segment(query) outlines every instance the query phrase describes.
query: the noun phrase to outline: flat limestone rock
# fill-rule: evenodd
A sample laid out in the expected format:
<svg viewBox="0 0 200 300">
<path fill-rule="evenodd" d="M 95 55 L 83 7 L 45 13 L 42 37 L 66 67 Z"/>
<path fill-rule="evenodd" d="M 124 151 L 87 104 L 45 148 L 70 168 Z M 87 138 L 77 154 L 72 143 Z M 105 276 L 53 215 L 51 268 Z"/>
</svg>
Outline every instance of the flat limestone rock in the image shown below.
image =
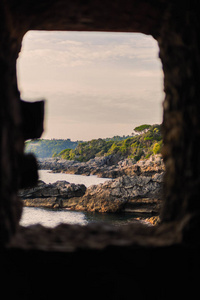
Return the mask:
<svg viewBox="0 0 200 300">
<path fill-rule="evenodd" d="M 75 197 L 80 197 L 84 195 L 86 190 L 86 186 L 82 184 L 78 184 L 70 183 L 66 181 L 58 181 L 52 184 L 47 184 L 42 181 L 39 181 L 37 186 L 33 188 L 29 189 L 25 189 L 20 191 L 19 194 L 25 206 L 39 207 L 43 207 L 54 208 L 63 207 L 63 201 Z"/>
</svg>

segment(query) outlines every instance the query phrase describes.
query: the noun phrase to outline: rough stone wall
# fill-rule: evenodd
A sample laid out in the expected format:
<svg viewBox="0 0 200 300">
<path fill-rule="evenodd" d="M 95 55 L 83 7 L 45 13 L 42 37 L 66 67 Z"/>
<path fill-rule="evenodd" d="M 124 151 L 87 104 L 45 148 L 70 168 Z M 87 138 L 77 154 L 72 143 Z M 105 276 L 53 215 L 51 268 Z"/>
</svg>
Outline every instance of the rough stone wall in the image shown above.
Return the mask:
<svg viewBox="0 0 200 300">
<path fill-rule="evenodd" d="M 30 155 L 25 156 L 23 153 L 24 149 L 24 140 L 33 137 L 39 137 L 43 129 L 43 102 L 33 104 L 27 104 L 21 101 L 17 85 L 16 68 L 16 61 L 21 47 L 22 35 L 16 29 L 11 20 L 11 16 L 5 1 L 1 1 L 0 6 L 0 91 L 0 128 L 1 132 L 0 137 L 0 245 L 5 244 L 9 239 L 17 230 L 22 210 L 22 204 L 17 195 L 18 189 L 37 182 L 37 168 L 35 158 Z M 30 105 L 32 108 L 30 113 Z M 34 123 L 34 128 L 31 127 Z"/>
<path fill-rule="evenodd" d="M 18 187 L 27 185 L 27 177 L 29 183 L 34 183 L 37 177 L 36 170 L 36 165 L 33 157 L 25 157 L 23 153 L 24 141 L 34 129 L 24 130 L 27 121 L 26 114 L 30 115 L 30 110 L 21 105 L 16 76 L 16 61 L 24 34 L 29 30 L 74 30 L 105 31 L 139 32 L 150 34 L 158 40 L 165 78 L 164 85 L 166 96 L 164 103 L 164 120 L 163 124 L 164 144 L 163 154 L 166 166 L 165 187 L 166 200 L 162 214 L 162 222 L 180 220 L 187 214 L 198 215 L 200 206 L 199 198 L 200 194 L 200 156 L 199 152 L 200 134 L 199 75 L 200 65 L 199 44 L 199 28 L 200 24 L 197 1 L 179 3 L 179 1 L 155 0 L 117 0 L 113 1 L 101 0 L 76 0 L 72 1 L 62 0 L 1 0 L 0 5 L 0 76 L 1 86 L 0 90 L 1 122 L 0 148 L 1 153 L 0 210 L 0 243 L 4 245 L 16 231 L 21 212 L 21 203 L 17 196 Z M 37 106 L 35 115 L 40 116 L 39 120 L 31 122 L 35 128 L 35 133 L 30 135 L 37 137 L 42 133 L 43 101 Z"/>
<path fill-rule="evenodd" d="M 0 120 L 1 124 L 0 128 L 1 132 L 0 137 L 0 160 L 1 158 L 0 167 L 1 172 L 0 183 L 0 244 L 5 243 L 10 235 L 12 235 L 16 230 L 17 224 L 20 218 L 22 207 L 21 203 L 17 196 L 19 180 L 18 157 L 23 153 L 23 142 L 22 135 L 20 128 L 21 121 L 19 111 L 19 100 L 20 96 L 17 88 L 16 73 L 16 61 L 20 47 L 20 43 L 18 42 L 11 36 L 8 21 L 3 3 L 1 1 L 0 6 L 0 80 L 1 84 L 0 91 L 0 95 L 1 115 Z"/>
<path fill-rule="evenodd" d="M 21 33 L 28 30 L 54 30 L 107 31 L 121 31 L 138 32 L 155 35 L 160 26 L 161 18 L 165 5 L 165 1 L 159 0 L 126 0 L 122 2 L 121 0 L 110 1 L 104 0 L 76 0 L 72 1 L 60 0 L 45 0 L 41 1 L 23 0 L 8 0 L 8 9 L 11 15 L 12 21 Z"/>
<path fill-rule="evenodd" d="M 166 199 L 162 214 L 163 221 L 170 221 L 183 218 L 187 214 L 199 214 L 200 206 L 199 198 L 200 194 L 200 157 L 199 153 L 200 145 L 200 87 L 199 82 L 200 55 L 199 32 L 200 28 L 199 17 L 199 12 L 193 8 L 181 9 L 176 9 L 175 5 L 171 5 L 166 11 L 163 19 L 162 28 L 158 39 L 160 50 L 160 57 L 163 65 L 164 75 L 164 88 L 166 95 L 164 102 L 164 113 L 163 130 L 164 144 L 163 155 L 166 166 L 165 187 L 165 191 Z"/>
</svg>

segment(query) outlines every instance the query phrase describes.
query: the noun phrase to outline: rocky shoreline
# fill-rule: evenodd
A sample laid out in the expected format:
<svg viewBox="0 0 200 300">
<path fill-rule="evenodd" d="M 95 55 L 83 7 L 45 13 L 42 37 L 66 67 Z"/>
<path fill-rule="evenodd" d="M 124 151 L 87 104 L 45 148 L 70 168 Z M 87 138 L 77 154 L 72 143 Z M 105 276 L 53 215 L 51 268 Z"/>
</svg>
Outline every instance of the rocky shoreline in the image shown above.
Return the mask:
<svg viewBox="0 0 200 300">
<path fill-rule="evenodd" d="M 116 161 L 116 157 L 97 158 L 86 163 L 82 163 L 70 161 L 57 160 L 53 159 L 39 162 L 40 169 L 47 169 L 53 172 L 60 172 L 83 175 L 97 175 L 100 177 L 106 177 L 111 178 L 111 175 L 115 178 L 107 181 L 102 184 L 91 186 L 87 188 L 83 185 L 78 185 L 64 181 L 58 181 L 52 184 L 46 184 L 40 181 L 35 188 L 20 191 L 19 195 L 23 201 L 25 206 L 56 208 L 64 208 L 74 210 L 97 212 L 105 213 L 126 212 L 157 215 L 159 214 L 163 197 L 162 193 L 164 166 L 162 159 L 160 155 L 155 155 L 146 160 L 137 162 L 130 160 Z"/>
<path fill-rule="evenodd" d="M 38 181 L 38 185 L 36 187 L 29 189 L 24 189 L 19 192 L 19 197 L 23 200 L 24 206 L 33 207 L 57 208 L 64 208 L 64 203 L 70 199 L 74 197 L 78 198 L 84 195 L 86 191 L 86 187 L 82 184 L 78 184 L 70 183 L 66 181 L 58 181 L 54 183 L 50 184 L 46 184 L 46 183 L 42 181 Z"/>
<path fill-rule="evenodd" d="M 44 170 L 51 170 L 56 173 L 63 173 L 79 175 L 85 175 L 87 176 L 92 175 L 96 175 L 102 178 L 117 178 L 122 176 L 126 176 L 142 175 L 146 176 L 164 172 L 164 166 L 163 161 L 161 155 L 155 155 L 150 157 L 149 159 L 141 160 L 137 162 L 132 159 L 127 159 L 121 160 L 119 156 L 113 155 L 103 157 L 97 157 L 86 162 L 71 161 L 60 159 L 39 159 L 38 164 L 39 169 Z"/>
</svg>

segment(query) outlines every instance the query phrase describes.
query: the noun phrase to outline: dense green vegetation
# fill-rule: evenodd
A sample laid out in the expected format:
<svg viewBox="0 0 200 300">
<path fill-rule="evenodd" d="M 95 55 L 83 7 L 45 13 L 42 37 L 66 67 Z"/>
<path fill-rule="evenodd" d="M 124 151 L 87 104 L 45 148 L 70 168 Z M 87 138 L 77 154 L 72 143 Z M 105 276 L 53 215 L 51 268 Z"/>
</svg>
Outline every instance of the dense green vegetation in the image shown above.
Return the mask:
<svg viewBox="0 0 200 300">
<path fill-rule="evenodd" d="M 135 133 L 136 132 L 141 132 L 139 133 L 143 132 L 146 132 L 151 126 L 152 125 L 144 124 L 142 125 L 141 125 L 137 127 L 134 128 Z"/>
<path fill-rule="evenodd" d="M 31 152 L 35 154 L 38 158 L 49 158 L 53 156 L 54 155 L 55 156 L 62 151 L 62 150 L 67 148 L 74 149 L 76 148 L 79 142 L 73 142 L 69 139 L 66 140 L 62 139 L 54 139 L 50 140 L 44 139 L 37 139 L 35 140 L 31 140 L 26 142 L 25 147 L 25 152 Z"/>
<path fill-rule="evenodd" d="M 42 139 L 31 140 L 26 142 L 25 147 L 25 152 L 32 152 L 39 158 L 61 157 L 61 158 L 69 160 L 86 161 L 92 158 L 96 157 L 107 156 L 113 154 L 115 154 L 122 158 L 132 158 L 137 161 L 142 158 L 148 158 L 150 155 L 160 153 L 162 145 L 161 129 L 159 125 L 149 125 L 145 124 L 134 128 L 133 136 L 114 136 L 113 138 L 99 139 L 94 139 L 90 141 L 86 142 L 78 141 L 74 142 L 69 139 L 66 140 L 62 139 L 54 139 L 50 140 Z"/>
<path fill-rule="evenodd" d="M 160 153 L 162 144 L 161 129 L 161 125 L 145 125 L 147 124 L 134 128 L 134 132 L 139 132 L 142 134 L 138 134 L 132 137 L 125 138 L 111 139 L 95 139 L 88 142 L 80 142 L 74 150 L 70 149 L 66 149 L 61 151 L 58 156 L 64 159 L 70 160 L 87 161 L 95 157 L 102 156 L 107 156 L 112 154 L 116 154 L 122 158 L 132 158 L 137 161 L 142 158 L 148 158 L 150 155 Z"/>
</svg>

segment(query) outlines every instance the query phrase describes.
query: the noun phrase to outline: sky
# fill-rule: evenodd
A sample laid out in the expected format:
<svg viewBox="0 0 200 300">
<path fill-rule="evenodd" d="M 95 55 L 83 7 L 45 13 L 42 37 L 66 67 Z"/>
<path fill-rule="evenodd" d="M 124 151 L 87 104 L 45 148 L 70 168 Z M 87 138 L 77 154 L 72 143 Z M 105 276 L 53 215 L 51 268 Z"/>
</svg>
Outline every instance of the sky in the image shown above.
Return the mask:
<svg viewBox="0 0 200 300">
<path fill-rule="evenodd" d="M 135 127 L 144 124 L 160 124 L 162 120 L 162 103 L 164 98 L 163 87 L 163 73 L 161 63 L 158 57 L 158 44 L 151 36 L 133 33 L 109 33 L 83 32 L 29 31 L 24 37 L 21 51 L 17 62 L 18 84 L 22 99 L 28 101 L 34 101 L 45 99 L 45 129 L 42 138 L 56 138 L 76 140 L 87 140 L 110 137 L 117 135 L 131 135 Z"/>
</svg>

